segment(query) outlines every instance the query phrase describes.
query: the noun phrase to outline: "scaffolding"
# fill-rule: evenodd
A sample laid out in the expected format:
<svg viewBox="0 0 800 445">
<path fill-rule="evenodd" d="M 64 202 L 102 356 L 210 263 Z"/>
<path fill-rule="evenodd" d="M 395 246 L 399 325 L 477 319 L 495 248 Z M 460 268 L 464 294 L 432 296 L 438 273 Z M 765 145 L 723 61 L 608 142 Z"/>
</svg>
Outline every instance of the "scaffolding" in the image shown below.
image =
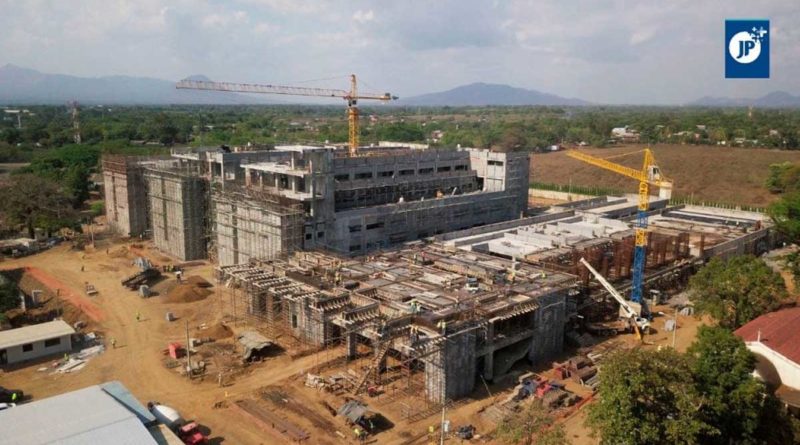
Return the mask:
<svg viewBox="0 0 800 445">
<path fill-rule="evenodd" d="M 197 169 L 189 164 L 173 161 L 153 162 L 143 168 L 147 192 L 148 213 L 150 217 L 153 240 L 157 248 L 184 261 L 206 258 L 208 237 L 207 193 L 208 183 L 197 175 Z"/>
<path fill-rule="evenodd" d="M 211 194 L 213 219 L 213 231 L 216 236 L 215 244 L 218 261 L 220 265 L 243 264 L 255 260 L 268 260 L 289 254 L 302 248 L 305 214 L 301 203 L 265 191 L 226 184 L 224 188 L 215 187 Z"/>
</svg>

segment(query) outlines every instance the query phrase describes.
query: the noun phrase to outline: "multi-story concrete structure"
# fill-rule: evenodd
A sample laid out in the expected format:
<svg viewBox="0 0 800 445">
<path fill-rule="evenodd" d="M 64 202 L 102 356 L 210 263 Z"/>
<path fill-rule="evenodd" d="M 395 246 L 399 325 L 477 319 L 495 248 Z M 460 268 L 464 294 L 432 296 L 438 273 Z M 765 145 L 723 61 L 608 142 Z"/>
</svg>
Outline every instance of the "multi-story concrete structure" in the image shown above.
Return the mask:
<svg viewBox="0 0 800 445">
<path fill-rule="evenodd" d="M 140 223 L 133 215 L 147 214 L 157 247 L 182 259 L 199 258 L 209 245 L 222 265 L 245 263 L 252 259 L 267 259 L 296 250 L 322 248 L 346 255 L 356 255 L 397 244 L 446 232 L 517 218 L 526 210 L 529 169 L 529 156 L 525 153 L 500 153 L 477 149 L 423 149 L 403 147 L 362 148 L 362 156 L 352 157 L 331 147 L 280 146 L 272 150 L 230 152 L 226 149 L 174 151 L 171 162 L 134 163 L 142 168 L 141 176 L 128 162 L 127 177 L 117 178 L 114 163 L 104 160 L 104 173 L 107 177 L 106 194 L 112 202 L 108 209 L 109 220 L 130 222 L 112 225 L 124 234 L 133 234 Z M 166 229 L 170 224 L 191 235 L 179 243 L 177 232 Z M 204 188 L 188 178 L 195 178 L 212 185 Z M 150 203 L 145 209 L 133 208 L 143 201 Z M 146 192 L 148 200 L 140 199 Z"/>
<path fill-rule="evenodd" d="M 359 259 L 346 259 L 324 254 L 299 252 L 285 260 L 273 260 L 250 265 L 221 266 L 217 269 L 219 282 L 243 290 L 237 294 L 248 317 L 265 324 L 270 336 L 276 331 L 288 332 L 307 343 L 319 346 L 342 342 L 349 358 L 356 357 L 358 344 L 371 345 L 375 359 L 372 368 L 363 374 L 361 384 L 384 368 L 388 353 L 400 364 L 420 363 L 425 370 L 409 371 L 423 380 L 421 388 L 428 400 L 439 403 L 465 396 L 473 390 L 479 375 L 487 381 L 505 375 L 520 359 L 539 364 L 562 351 L 566 317 L 567 295 L 575 281 L 572 275 L 548 272 L 533 266 L 479 253 L 444 250 L 440 244 L 406 248 Z"/>
</svg>

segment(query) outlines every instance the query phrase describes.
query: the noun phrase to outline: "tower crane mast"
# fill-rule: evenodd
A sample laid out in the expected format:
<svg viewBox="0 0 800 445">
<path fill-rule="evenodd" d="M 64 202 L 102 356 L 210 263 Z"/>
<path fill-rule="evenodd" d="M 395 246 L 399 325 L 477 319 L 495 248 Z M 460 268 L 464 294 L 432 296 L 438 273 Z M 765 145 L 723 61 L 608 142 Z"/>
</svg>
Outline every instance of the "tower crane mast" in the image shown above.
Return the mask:
<svg viewBox="0 0 800 445">
<path fill-rule="evenodd" d="M 646 252 L 649 202 L 649 194 L 650 186 L 659 187 L 659 197 L 670 199 L 673 186 L 673 182 L 662 175 L 652 152 L 649 148 L 645 147 L 643 165 L 641 170 L 624 166 L 616 163 L 581 152 L 573 150 L 568 151 L 567 156 L 639 181 L 638 194 L 638 208 L 635 226 L 635 242 L 633 276 L 631 295 L 631 300 L 637 303 L 642 303 L 642 291 L 644 275 Z"/>
<path fill-rule="evenodd" d="M 358 100 L 377 100 L 385 102 L 399 98 L 388 93 L 358 93 L 356 74 L 351 74 L 350 79 L 350 90 L 345 90 L 263 84 L 254 84 L 208 81 L 185 79 L 178 82 L 175 88 L 182 89 L 207 90 L 244 93 L 275 94 L 296 96 L 331 97 L 344 99 L 347 103 L 349 132 L 349 154 L 354 157 L 358 154 L 359 140 L 359 117 Z"/>
</svg>

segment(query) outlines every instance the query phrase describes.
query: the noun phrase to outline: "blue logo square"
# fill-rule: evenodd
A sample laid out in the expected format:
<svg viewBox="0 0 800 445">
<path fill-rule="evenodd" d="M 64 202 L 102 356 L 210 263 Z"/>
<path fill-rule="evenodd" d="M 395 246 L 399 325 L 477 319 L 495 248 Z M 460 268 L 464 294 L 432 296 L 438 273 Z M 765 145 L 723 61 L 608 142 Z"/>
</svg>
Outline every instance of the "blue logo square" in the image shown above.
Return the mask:
<svg viewBox="0 0 800 445">
<path fill-rule="evenodd" d="M 769 20 L 761 19 L 747 20 L 739 19 L 725 21 L 725 78 L 770 78 L 770 47 Z"/>
</svg>

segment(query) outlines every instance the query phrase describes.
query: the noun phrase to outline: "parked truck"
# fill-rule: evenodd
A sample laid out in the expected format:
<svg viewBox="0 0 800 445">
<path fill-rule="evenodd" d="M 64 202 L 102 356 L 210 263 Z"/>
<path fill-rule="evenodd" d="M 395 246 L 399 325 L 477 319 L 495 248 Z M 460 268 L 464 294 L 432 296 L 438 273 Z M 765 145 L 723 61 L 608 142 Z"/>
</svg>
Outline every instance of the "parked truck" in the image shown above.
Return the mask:
<svg viewBox="0 0 800 445">
<path fill-rule="evenodd" d="M 191 445 L 198 445 L 207 443 L 207 437 L 200 431 L 196 422 L 188 422 L 184 420 L 177 410 L 157 402 L 148 402 L 148 408 L 158 421 L 166 426 L 171 430 L 177 434 L 184 444 Z"/>
</svg>

